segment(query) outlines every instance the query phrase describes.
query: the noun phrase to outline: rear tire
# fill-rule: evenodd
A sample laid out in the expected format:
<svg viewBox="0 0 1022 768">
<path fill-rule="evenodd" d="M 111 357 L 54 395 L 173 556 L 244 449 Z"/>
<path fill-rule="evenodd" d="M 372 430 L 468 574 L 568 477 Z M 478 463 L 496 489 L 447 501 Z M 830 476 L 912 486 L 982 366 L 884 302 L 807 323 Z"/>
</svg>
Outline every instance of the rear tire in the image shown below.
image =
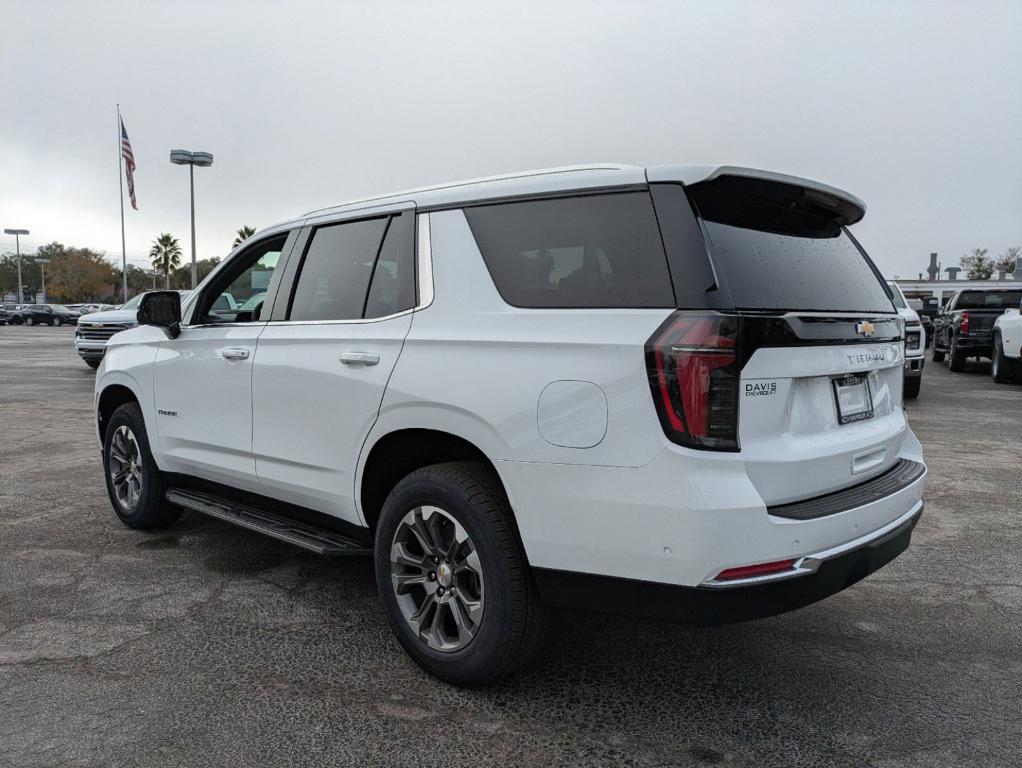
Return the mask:
<svg viewBox="0 0 1022 768">
<path fill-rule="evenodd" d="M 515 529 L 512 511 L 498 479 L 489 468 L 473 462 L 453 462 L 429 466 L 410 473 L 393 488 L 382 509 L 375 537 L 375 566 L 377 583 L 391 627 L 404 649 L 425 671 L 452 684 L 466 686 L 486 685 L 517 670 L 527 662 L 542 638 L 546 615 Z"/>
<path fill-rule="evenodd" d="M 102 361 L 98 360 L 87 359 L 83 361 L 89 366 L 92 370 L 98 369 Z"/>
<path fill-rule="evenodd" d="M 59 327 L 61 326 L 63 322 L 61 318 L 56 318 L 51 321 L 51 326 Z"/>
<path fill-rule="evenodd" d="M 939 363 L 944 362 L 945 358 L 945 351 L 939 350 L 934 346 L 932 350 L 931 357 L 933 361 Z"/>
<path fill-rule="evenodd" d="M 24 319 L 24 321 L 26 325 L 31 326 L 35 325 L 35 321 L 34 317 L 30 316 Z"/>
<path fill-rule="evenodd" d="M 995 335 L 993 341 L 993 347 L 991 369 L 991 374 L 995 383 L 1010 383 L 1018 378 L 1020 366 L 1018 362 L 1006 357 L 1004 354 L 1002 341 L 1000 335 Z"/>
<path fill-rule="evenodd" d="M 919 396 L 921 385 L 921 376 L 906 378 L 904 380 L 903 394 L 906 399 L 915 399 Z"/>
<path fill-rule="evenodd" d="M 958 349 L 954 341 L 952 341 L 951 344 L 949 356 L 949 370 L 955 372 L 960 372 L 964 370 L 966 358 L 965 354 Z"/>
<path fill-rule="evenodd" d="M 182 511 L 165 500 L 165 486 L 162 476 L 153 459 L 143 417 L 139 406 L 132 401 L 117 408 L 107 424 L 104 440 L 103 461 L 107 490 L 115 512 L 126 526 L 140 530 L 147 530 L 169 526 L 180 517 Z"/>
</svg>

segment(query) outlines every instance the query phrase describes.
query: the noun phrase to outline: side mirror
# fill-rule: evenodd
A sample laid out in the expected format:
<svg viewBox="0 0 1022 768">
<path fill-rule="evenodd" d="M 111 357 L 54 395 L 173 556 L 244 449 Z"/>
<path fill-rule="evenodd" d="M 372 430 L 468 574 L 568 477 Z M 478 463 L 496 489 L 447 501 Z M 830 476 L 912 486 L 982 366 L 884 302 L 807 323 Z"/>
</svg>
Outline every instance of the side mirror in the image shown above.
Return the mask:
<svg viewBox="0 0 1022 768">
<path fill-rule="evenodd" d="M 177 291 L 152 291 L 144 295 L 137 311 L 137 320 L 140 325 L 149 325 L 163 328 L 169 338 L 176 338 L 180 333 L 181 309 L 181 297 Z"/>
</svg>

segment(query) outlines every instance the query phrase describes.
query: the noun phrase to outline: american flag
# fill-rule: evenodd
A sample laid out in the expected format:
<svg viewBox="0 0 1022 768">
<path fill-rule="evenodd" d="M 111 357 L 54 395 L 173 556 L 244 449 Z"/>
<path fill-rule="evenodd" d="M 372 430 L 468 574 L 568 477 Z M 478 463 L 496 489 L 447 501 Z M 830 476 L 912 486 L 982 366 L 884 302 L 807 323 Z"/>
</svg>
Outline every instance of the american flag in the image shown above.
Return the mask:
<svg viewBox="0 0 1022 768">
<path fill-rule="evenodd" d="M 132 207 L 133 209 L 137 210 L 137 204 L 134 185 L 133 173 L 135 169 L 135 165 L 132 148 L 122 118 L 120 122 L 121 134 L 121 150 L 123 158 L 125 162 L 126 180 Z"/>
</svg>

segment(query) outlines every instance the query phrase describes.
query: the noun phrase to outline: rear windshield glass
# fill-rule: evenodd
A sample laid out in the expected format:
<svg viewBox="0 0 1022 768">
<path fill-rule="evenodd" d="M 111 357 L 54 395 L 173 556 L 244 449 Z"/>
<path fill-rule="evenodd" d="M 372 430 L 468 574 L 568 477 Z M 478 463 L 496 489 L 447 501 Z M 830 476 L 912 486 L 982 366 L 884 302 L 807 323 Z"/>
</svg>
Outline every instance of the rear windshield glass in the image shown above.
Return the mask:
<svg viewBox="0 0 1022 768">
<path fill-rule="evenodd" d="M 956 309 L 999 309 L 1018 308 L 1022 299 L 1022 290 L 1012 291 L 966 291 L 961 294 L 956 303 Z"/>
<path fill-rule="evenodd" d="M 689 187 L 689 195 L 705 225 L 716 270 L 728 287 L 735 307 L 739 309 L 824 311 L 893 312 L 892 302 L 872 266 L 841 225 L 841 211 L 828 206 L 831 201 L 821 199 L 819 206 L 804 189 L 781 184 L 724 184 L 714 181 Z"/>
<path fill-rule="evenodd" d="M 674 294 L 650 196 L 645 191 L 469 207 L 464 211 L 486 264 L 500 294 L 510 305 L 533 308 L 637 308 L 674 307 Z"/>
</svg>

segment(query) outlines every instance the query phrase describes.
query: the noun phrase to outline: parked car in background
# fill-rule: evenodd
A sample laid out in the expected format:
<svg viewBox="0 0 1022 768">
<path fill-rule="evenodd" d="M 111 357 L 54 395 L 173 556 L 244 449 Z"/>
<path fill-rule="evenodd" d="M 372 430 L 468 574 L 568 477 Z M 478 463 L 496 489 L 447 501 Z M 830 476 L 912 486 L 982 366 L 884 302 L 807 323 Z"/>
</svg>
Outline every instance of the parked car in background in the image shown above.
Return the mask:
<svg viewBox="0 0 1022 768">
<path fill-rule="evenodd" d="M 923 327 L 924 333 L 924 348 L 929 348 L 932 343 L 933 327 L 932 315 L 927 312 L 927 305 L 922 299 L 916 298 L 906 300 L 907 305 L 916 312 Z"/>
<path fill-rule="evenodd" d="M 996 383 L 1005 383 L 1022 381 L 1022 301 L 1018 307 L 1008 308 L 994 321 L 991 375 Z"/>
<path fill-rule="evenodd" d="M 955 293 L 935 320 L 932 360 L 942 363 L 947 355 L 950 371 L 962 371 L 967 358 L 991 357 L 994 321 L 1008 308 L 1018 307 L 1022 298 L 1022 288 L 964 288 Z"/>
<path fill-rule="evenodd" d="M 382 605 L 399 642 L 424 669 L 452 683 L 481 685 L 518 669 L 537 645 L 548 607 L 586 608 L 709 625 L 758 618 L 817 602 L 859 581 L 903 553 L 923 509 L 924 457 L 903 409 L 904 326 L 874 265 L 848 231 L 866 212 L 860 199 L 824 184 L 763 171 L 719 166 L 598 166 L 544 171 L 456 183 L 321 210 L 256 233 L 210 274 L 184 305 L 173 291 L 145 295 L 138 312 L 140 326 L 111 337 L 96 382 L 96 426 L 110 502 L 122 523 L 141 530 L 170 525 L 188 508 L 323 554 L 372 556 Z M 245 306 L 262 292 L 257 321 L 214 309 L 225 292 Z"/>
<path fill-rule="evenodd" d="M 65 306 L 57 304 L 30 304 L 24 306 L 14 314 L 20 321 L 27 325 L 38 325 L 43 324 L 53 326 L 60 326 L 66 324 L 74 324 L 80 317 L 79 313 L 70 310 Z"/>
<path fill-rule="evenodd" d="M 6 326 L 10 322 L 13 315 L 13 305 L 0 305 L 0 326 Z M 12 306 L 12 309 L 8 309 L 8 306 Z"/>
<path fill-rule="evenodd" d="M 78 320 L 75 333 L 74 346 L 76 353 L 92 368 L 98 368 L 103 358 L 107 342 L 114 334 L 137 325 L 137 308 L 145 293 L 140 293 L 119 308 L 84 315 Z M 180 291 L 183 299 L 191 291 Z"/>
<path fill-rule="evenodd" d="M 913 399 L 918 397 L 921 385 L 921 379 L 925 361 L 924 351 L 926 334 L 919 316 L 916 311 L 909 306 L 899 286 L 894 281 L 888 281 L 893 303 L 899 314 L 905 321 L 904 397 Z"/>
<path fill-rule="evenodd" d="M 80 305 L 79 311 L 81 315 L 91 314 L 97 312 L 102 312 L 114 310 L 118 308 L 119 305 L 99 303 L 92 303 Z"/>
<path fill-rule="evenodd" d="M 21 316 L 21 312 L 24 311 L 27 305 L 23 304 L 5 304 L 0 306 L 5 316 L 8 325 L 19 325 L 26 320 Z"/>
</svg>

